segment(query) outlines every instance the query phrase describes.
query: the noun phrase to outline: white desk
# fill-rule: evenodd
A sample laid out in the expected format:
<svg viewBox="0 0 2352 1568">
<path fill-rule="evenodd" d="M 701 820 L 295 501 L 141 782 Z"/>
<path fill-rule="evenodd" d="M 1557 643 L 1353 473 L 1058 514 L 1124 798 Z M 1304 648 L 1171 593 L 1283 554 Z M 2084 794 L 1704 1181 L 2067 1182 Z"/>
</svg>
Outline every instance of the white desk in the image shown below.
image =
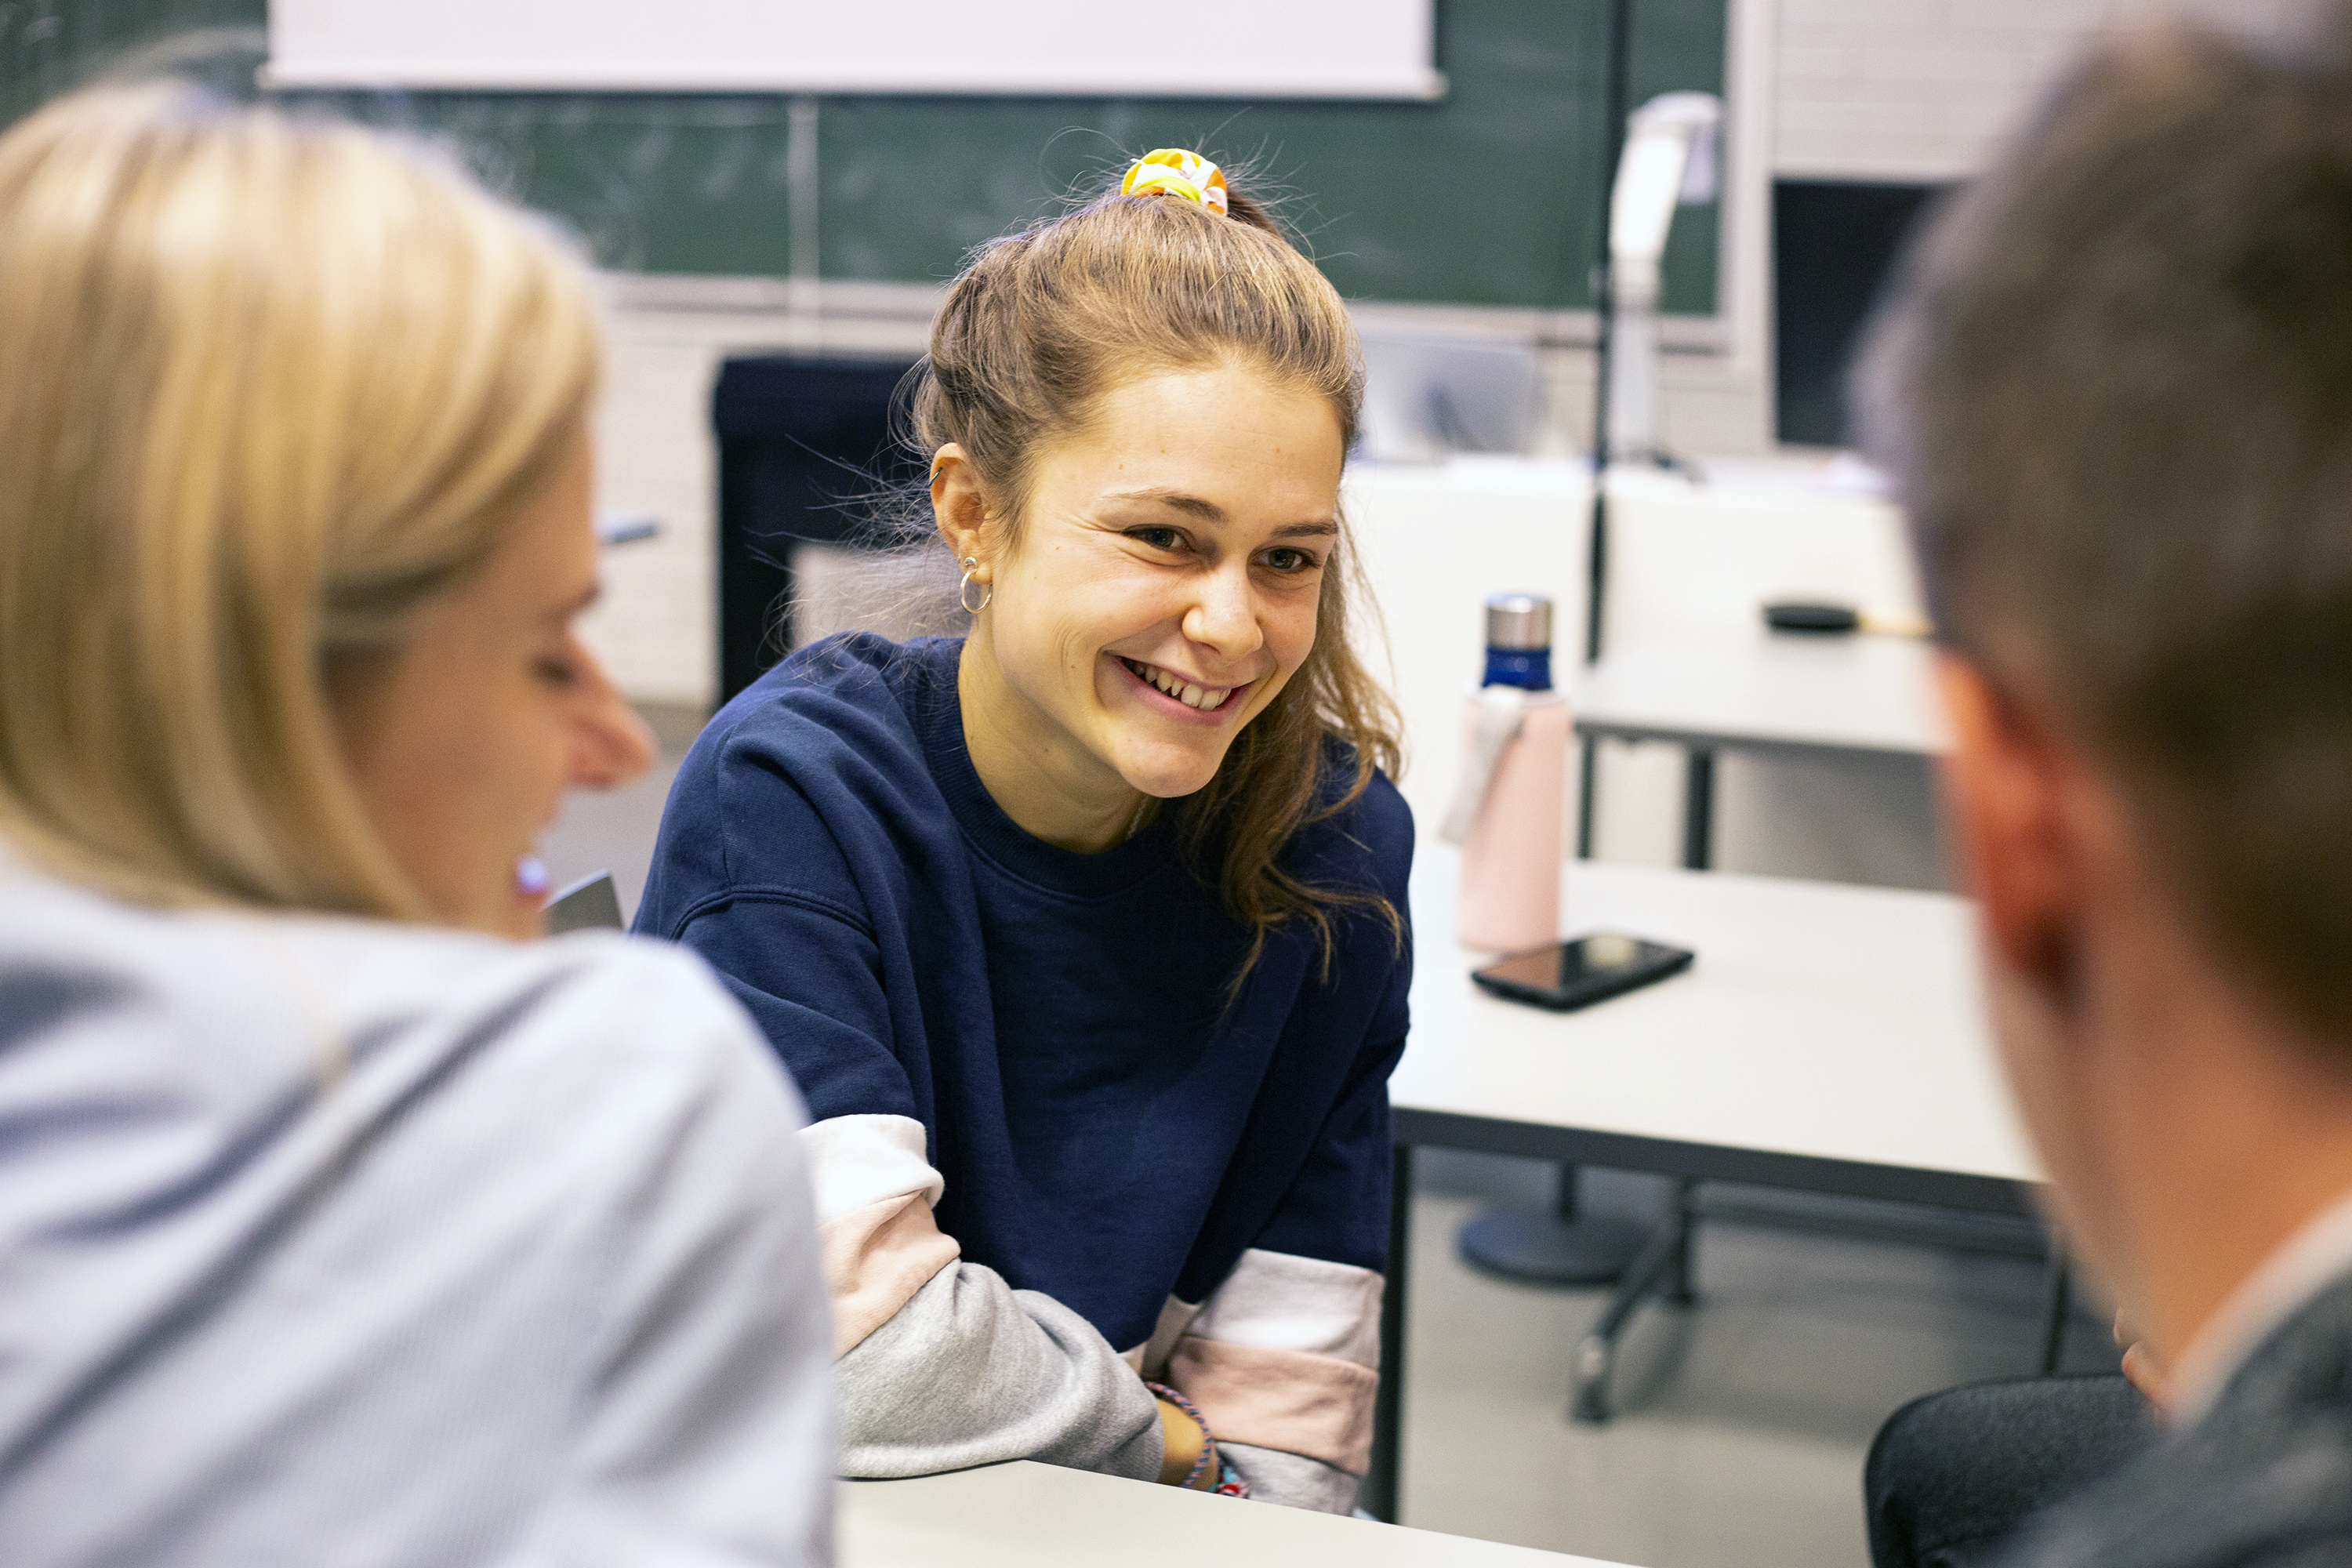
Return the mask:
<svg viewBox="0 0 2352 1568">
<path fill-rule="evenodd" d="M 1383 1341 L 1383 1388 L 1371 1511 L 1393 1516 L 1395 1443 L 1401 1421 L 1412 1148 L 1440 1146 L 2014 1215 L 2028 1214 L 2039 1173 L 2008 1103 L 1976 988 L 1969 908 L 1948 895 L 1579 863 L 1565 868 L 1563 931 L 1617 930 L 1691 948 L 1698 956 L 1688 973 L 1576 1013 L 1554 1014 L 1487 996 L 1467 976 L 1485 959 L 1453 942 L 1456 855 L 1426 843 L 1418 850 L 1412 898 L 1417 952 L 1410 1043 L 1390 1085 L 1397 1167 Z M 1634 1300 L 1675 1260 L 1663 1255 L 1635 1266 Z M 1598 1368 L 1578 1367 L 1580 1409 L 1595 1378 L 1605 1384 L 1608 1326 Z"/>
<path fill-rule="evenodd" d="M 1718 637 L 1643 646 L 1610 655 L 1574 681 L 1571 695 L 1579 727 L 1586 732 L 1633 740 L 1666 740 L 1697 747 L 1729 747 L 1794 753 L 1850 752 L 1936 755 L 1948 750 L 1948 732 L 1933 689 L 1932 648 L 1917 639 L 1872 636 L 1821 637 L 1759 631 L 1751 637 Z"/>
<path fill-rule="evenodd" d="M 1418 1136 L 1452 1120 L 1528 1130 L 1548 1153 L 1600 1164 L 2020 1213 L 2020 1185 L 2040 1180 L 2003 1089 L 1977 988 L 1969 905 L 1948 895 L 1573 862 L 1564 869 L 1564 930 L 1616 929 L 1691 948 L 1698 956 L 1689 973 L 1578 1012 L 1559 1015 L 1488 996 L 1467 975 L 1487 958 L 1453 942 L 1455 852 L 1426 844 L 1419 848 L 1412 898 L 1417 952 L 1410 1045 L 1391 1082 L 1401 1142 L 1454 1142 Z M 1474 1146 L 1529 1140 L 1496 1131 Z"/>
<path fill-rule="evenodd" d="M 1673 742 L 1687 748 L 1682 864 L 1701 870 L 1712 865 L 1716 752 L 1726 748 L 1786 757 L 1812 758 L 1849 755 L 1935 756 L 1949 749 L 1948 728 L 1932 683 L 1933 648 L 1918 640 L 1874 636 L 1820 637 L 1758 630 L 1743 635 L 1715 635 L 1641 646 L 1610 655 L 1579 677 L 1570 694 L 1578 731 L 1588 736 Z"/>
<path fill-rule="evenodd" d="M 899 1481 L 841 1482 L 838 1539 L 842 1568 L 1297 1568 L 1331 1563 L 1351 1568 L 1608 1568 L 1593 1560 L 1227 1499 L 1023 1461 Z"/>
</svg>

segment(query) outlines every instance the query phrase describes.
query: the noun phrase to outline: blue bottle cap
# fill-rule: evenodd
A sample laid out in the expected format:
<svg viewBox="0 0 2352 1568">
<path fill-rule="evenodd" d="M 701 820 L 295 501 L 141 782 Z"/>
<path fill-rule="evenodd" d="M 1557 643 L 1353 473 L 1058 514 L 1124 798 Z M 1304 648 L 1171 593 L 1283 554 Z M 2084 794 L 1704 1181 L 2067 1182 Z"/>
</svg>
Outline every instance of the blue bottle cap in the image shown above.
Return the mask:
<svg viewBox="0 0 2352 1568">
<path fill-rule="evenodd" d="M 1503 594 L 1490 596 L 1485 602 L 1486 657 L 1482 686 L 1508 685 L 1536 690 L 1551 689 L 1550 652 L 1553 605 L 1549 596 L 1523 594 Z"/>
</svg>

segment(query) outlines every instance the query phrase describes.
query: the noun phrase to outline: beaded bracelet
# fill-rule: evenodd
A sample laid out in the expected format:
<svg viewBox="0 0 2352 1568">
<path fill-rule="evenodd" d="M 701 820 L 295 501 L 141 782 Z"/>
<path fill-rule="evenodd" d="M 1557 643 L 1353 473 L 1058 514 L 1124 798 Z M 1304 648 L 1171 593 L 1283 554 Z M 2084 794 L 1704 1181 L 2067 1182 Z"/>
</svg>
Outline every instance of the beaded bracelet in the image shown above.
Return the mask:
<svg viewBox="0 0 2352 1568">
<path fill-rule="evenodd" d="M 1197 1407 L 1177 1390 L 1161 1384 L 1146 1381 L 1144 1386 L 1158 1398 L 1173 1405 L 1196 1423 L 1202 1434 L 1201 1450 L 1180 1486 L 1191 1489 L 1206 1470 L 1215 1455 L 1214 1441 L 1208 1423 Z"/>
</svg>

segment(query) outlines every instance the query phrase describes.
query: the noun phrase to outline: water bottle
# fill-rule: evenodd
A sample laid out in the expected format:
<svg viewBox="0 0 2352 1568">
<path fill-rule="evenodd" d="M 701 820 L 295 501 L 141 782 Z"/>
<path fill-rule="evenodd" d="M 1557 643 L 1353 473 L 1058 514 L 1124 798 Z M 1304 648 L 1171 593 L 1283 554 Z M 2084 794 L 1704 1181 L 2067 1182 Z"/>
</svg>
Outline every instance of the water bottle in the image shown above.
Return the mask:
<svg viewBox="0 0 2352 1568">
<path fill-rule="evenodd" d="M 1545 946 L 1559 939 L 1562 837 L 1570 720 L 1568 703 L 1551 686 L 1552 603 L 1545 596 L 1509 593 L 1487 598 L 1485 608 L 1486 653 L 1483 681 L 1468 697 L 1468 741 L 1463 774 L 1440 837 L 1463 846 L 1456 934 L 1464 945 L 1498 952 Z"/>
</svg>

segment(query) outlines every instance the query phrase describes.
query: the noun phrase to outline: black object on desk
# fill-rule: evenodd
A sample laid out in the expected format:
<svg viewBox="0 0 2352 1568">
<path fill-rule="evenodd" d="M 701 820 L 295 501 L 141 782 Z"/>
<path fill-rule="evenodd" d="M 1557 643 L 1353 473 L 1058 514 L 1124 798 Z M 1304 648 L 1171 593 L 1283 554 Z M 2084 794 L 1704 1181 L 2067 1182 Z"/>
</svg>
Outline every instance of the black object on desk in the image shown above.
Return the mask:
<svg viewBox="0 0 2352 1568">
<path fill-rule="evenodd" d="M 891 436 L 891 408 L 912 360 L 781 354 L 732 358 L 724 363 L 713 392 L 712 416 L 719 451 L 718 628 L 721 703 L 734 696 L 782 657 L 791 644 L 792 545 L 803 542 L 856 547 L 872 542 L 872 497 L 919 474 Z"/>
<path fill-rule="evenodd" d="M 1557 1011 L 1572 1011 L 1634 990 L 1687 969 L 1696 956 L 1691 951 L 1614 933 L 1598 933 L 1509 955 L 1473 972 L 1472 979 L 1484 989 L 1503 998 Z"/>
<path fill-rule="evenodd" d="M 1819 635 L 1852 634 L 1861 628 L 1862 614 L 1852 605 L 1810 602 L 1782 602 L 1765 605 L 1762 611 L 1768 628 L 1777 632 Z"/>
</svg>

